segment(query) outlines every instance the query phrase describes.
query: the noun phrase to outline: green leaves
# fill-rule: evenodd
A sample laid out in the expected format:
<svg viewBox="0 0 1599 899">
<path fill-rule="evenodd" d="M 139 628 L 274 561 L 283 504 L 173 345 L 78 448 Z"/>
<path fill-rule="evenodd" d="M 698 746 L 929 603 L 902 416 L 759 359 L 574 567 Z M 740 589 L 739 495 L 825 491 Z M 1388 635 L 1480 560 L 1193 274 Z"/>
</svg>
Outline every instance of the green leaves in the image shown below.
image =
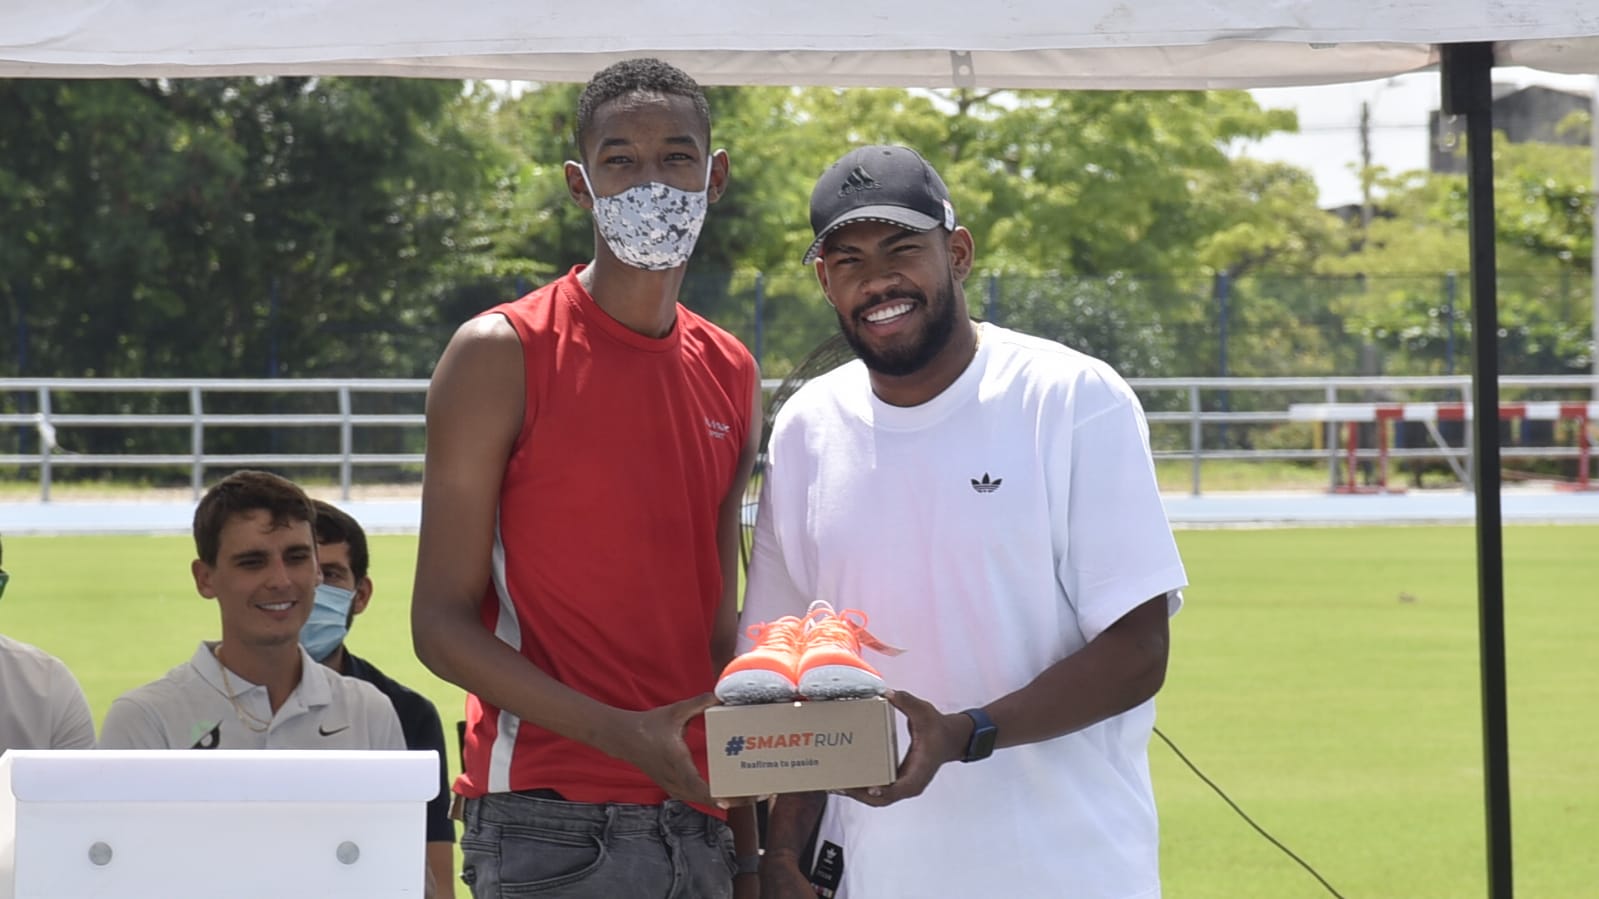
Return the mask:
<svg viewBox="0 0 1599 899">
<path fill-rule="evenodd" d="M 1590 275 L 1592 243 L 1591 159 L 1588 147 L 1508 142 L 1499 134 L 1495 144 L 1495 202 L 1497 207 L 1501 367 L 1509 373 L 1583 372 L 1589 369 Z M 1325 257 L 1317 265 L 1324 272 L 1366 275 L 1375 289 L 1348 298 L 1343 308 L 1350 329 L 1389 352 L 1391 374 L 1418 374 L 1442 371 L 1448 313 L 1441 272 L 1458 272 L 1455 320 L 1464 355 L 1470 304 L 1465 278 L 1469 266 L 1465 179 L 1462 175 L 1411 173 L 1396 176 L 1383 172 L 1374 179 L 1377 212 L 1361 244 L 1350 255 Z"/>
<path fill-rule="evenodd" d="M 421 80 L 265 78 L 164 81 L 0 81 L 0 113 L 17 125 L 0 134 L 0 208 L 16 226 L 0 236 L 0 319 L 9 333 L 26 325 L 28 358 L 0 362 L 4 374 L 129 375 L 420 374 L 437 350 L 429 332 L 425 348 L 415 345 L 415 328 L 462 269 L 453 264 L 486 182 L 486 144 L 465 129 L 473 100 L 457 83 Z"/>
<path fill-rule="evenodd" d="M 578 85 L 540 85 L 521 91 L 429 80 L 258 78 L 163 81 L 0 81 L 0 215 L 0 331 L 11 337 L 0 357 L 1 374 L 425 376 L 458 322 L 591 257 L 592 221 L 569 197 L 561 164 L 570 157 Z M 807 202 L 816 177 L 850 147 L 869 142 L 913 145 L 941 170 L 978 251 L 967 297 L 980 314 L 993 284 L 1000 320 L 1086 347 L 1134 374 L 1215 374 L 1221 357 L 1219 275 L 1227 278 L 1230 372 L 1356 371 L 1362 341 L 1389 352 L 1388 372 L 1440 370 L 1447 333 L 1443 272 L 1467 270 L 1464 182 L 1458 177 L 1369 171 L 1378 211 L 1368 230 L 1321 211 L 1307 171 L 1236 156 L 1238 143 L 1296 127 L 1292 113 L 1262 110 L 1244 93 L 858 90 L 711 87 L 714 145 L 730 151 L 731 188 L 709 215 L 682 299 L 755 344 L 755 295 L 760 292 L 766 373 L 779 375 L 837 327 L 810 270 L 797 262 L 810 237 Z M 1504 321 L 1521 361 L 1571 368 L 1583 359 L 1591 220 L 1586 149 L 1501 144 L 1499 192 Z M 1455 314 L 1463 323 L 1467 298 L 1462 286 Z"/>
</svg>

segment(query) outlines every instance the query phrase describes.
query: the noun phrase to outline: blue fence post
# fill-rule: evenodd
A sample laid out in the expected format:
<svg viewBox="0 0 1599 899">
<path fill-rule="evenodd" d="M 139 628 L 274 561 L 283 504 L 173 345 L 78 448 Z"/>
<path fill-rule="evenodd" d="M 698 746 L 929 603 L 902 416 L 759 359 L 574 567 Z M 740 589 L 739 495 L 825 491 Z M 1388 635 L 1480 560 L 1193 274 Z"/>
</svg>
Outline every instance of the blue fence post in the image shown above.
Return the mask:
<svg viewBox="0 0 1599 899">
<path fill-rule="evenodd" d="M 277 323 L 280 304 L 280 283 L 278 278 L 274 277 L 271 282 L 269 290 L 269 316 L 268 321 L 269 355 L 266 374 L 266 378 L 275 378 L 279 376 L 279 347 Z"/>
<path fill-rule="evenodd" d="M 755 276 L 754 293 L 753 355 L 758 366 L 762 363 L 764 338 L 764 317 L 765 291 L 764 274 L 758 271 Z"/>
<path fill-rule="evenodd" d="M 27 286 L 23 285 L 20 289 L 14 289 L 14 294 L 17 298 L 18 307 L 15 336 L 16 344 L 16 377 L 26 377 L 28 373 L 28 357 L 29 343 L 28 320 L 28 295 Z"/>
<path fill-rule="evenodd" d="M 1215 276 L 1214 289 L 1218 306 L 1218 365 L 1220 378 L 1228 376 L 1229 309 L 1230 287 L 1230 278 L 1226 272 L 1220 272 Z M 1223 396 L 1225 402 L 1226 392 Z"/>
<path fill-rule="evenodd" d="M 1453 375 L 1455 368 L 1455 328 L 1457 285 L 1457 274 L 1452 271 L 1445 274 L 1445 282 L 1446 304 L 1445 308 L 1446 330 L 1446 344 L 1445 349 L 1446 374 Z"/>
<path fill-rule="evenodd" d="M 1218 307 L 1218 364 L 1220 377 L 1227 377 L 1229 366 L 1228 358 L 1230 279 L 1227 272 L 1223 271 L 1216 274 L 1214 286 Z M 1230 392 L 1222 389 L 1219 396 L 1221 411 L 1230 412 Z M 1223 422 L 1219 424 L 1220 446 L 1225 448 L 1227 444 L 1227 423 Z"/>
<path fill-rule="evenodd" d="M 280 373 L 279 362 L 279 348 L 277 323 L 280 304 L 280 281 L 275 275 L 270 283 L 269 298 L 269 356 L 266 376 L 269 380 L 278 378 Z M 268 434 L 268 443 L 271 453 L 276 454 L 282 452 L 282 429 L 272 427 Z M 275 413 L 281 409 L 281 398 L 274 393 L 271 405 Z"/>
</svg>

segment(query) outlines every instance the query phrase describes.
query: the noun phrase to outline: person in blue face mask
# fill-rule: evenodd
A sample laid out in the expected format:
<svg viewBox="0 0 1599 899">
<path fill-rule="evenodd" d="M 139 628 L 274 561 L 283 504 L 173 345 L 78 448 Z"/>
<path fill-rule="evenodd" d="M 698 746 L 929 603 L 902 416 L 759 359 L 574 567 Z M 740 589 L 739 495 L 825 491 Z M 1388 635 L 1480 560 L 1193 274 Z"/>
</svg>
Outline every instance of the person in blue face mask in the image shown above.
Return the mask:
<svg viewBox="0 0 1599 899">
<path fill-rule="evenodd" d="M 451 796 L 447 788 L 447 762 L 444 733 L 439 712 L 430 700 L 390 678 L 370 662 L 351 653 L 344 642 L 356 617 L 366 610 L 373 594 L 373 582 L 368 573 L 370 558 L 366 532 L 353 517 L 323 500 L 312 500 L 316 513 L 314 528 L 321 579 L 310 615 L 301 631 L 300 642 L 310 656 L 340 674 L 368 682 L 390 699 L 399 718 L 408 750 L 435 750 L 439 759 L 439 793 L 429 802 L 426 816 L 428 877 L 436 899 L 456 896 L 453 857 L 455 830 L 449 814 Z"/>
</svg>

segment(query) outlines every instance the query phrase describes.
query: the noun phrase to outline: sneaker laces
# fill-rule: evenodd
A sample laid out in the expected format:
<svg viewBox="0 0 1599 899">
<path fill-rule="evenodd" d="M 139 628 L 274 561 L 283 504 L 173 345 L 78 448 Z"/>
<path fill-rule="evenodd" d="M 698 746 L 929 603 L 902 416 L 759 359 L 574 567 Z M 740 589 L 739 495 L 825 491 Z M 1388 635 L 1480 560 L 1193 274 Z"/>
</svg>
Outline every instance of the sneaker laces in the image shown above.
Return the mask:
<svg viewBox="0 0 1599 899">
<path fill-rule="evenodd" d="M 752 625 L 746 630 L 746 634 L 754 643 L 753 649 L 769 649 L 798 654 L 805 631 L 805 621 L 795 616 L 785 616 L 771 622 L 763 622 Z"/>
<path fill-rule="evenodd" d="M 864 612 L 856 609 L 846 609 L 836 612 L 826 600 L 815 600 L 810 606 L 804 620 L 805 628 L 805 639 L 807 644 L 828 643 L 844 647 L 858 656 L 863 645 L 890 657 L 900 655 L 903 650 L 886 643 L 876 637 L 867 629 L 868 617 Z"/>
</svg>

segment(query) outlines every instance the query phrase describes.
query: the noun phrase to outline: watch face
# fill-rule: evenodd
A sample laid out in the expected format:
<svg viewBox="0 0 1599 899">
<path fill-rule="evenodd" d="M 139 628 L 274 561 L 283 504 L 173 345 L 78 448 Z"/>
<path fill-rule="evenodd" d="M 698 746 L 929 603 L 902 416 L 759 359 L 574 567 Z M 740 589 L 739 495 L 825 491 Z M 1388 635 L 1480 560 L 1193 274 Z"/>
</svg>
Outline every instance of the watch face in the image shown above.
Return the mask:
<svg viewBox="0 0 1599 899">
<path fill-rule="evenodd" d="M 978 707 L 962 712 L 972 720 L 974 727 L 962 761 L 969 762 L 985 759 L 991 755 L 997 739 L 997 728 L 985 712 Z"/>
<path fill-rule="evenodd" d="M 993 751 L 997 736 L 997 729 L 992 726 L 976 730 L 968 747 L 966 760 L 973 761 L 989 758 Z"/>
</svg>

